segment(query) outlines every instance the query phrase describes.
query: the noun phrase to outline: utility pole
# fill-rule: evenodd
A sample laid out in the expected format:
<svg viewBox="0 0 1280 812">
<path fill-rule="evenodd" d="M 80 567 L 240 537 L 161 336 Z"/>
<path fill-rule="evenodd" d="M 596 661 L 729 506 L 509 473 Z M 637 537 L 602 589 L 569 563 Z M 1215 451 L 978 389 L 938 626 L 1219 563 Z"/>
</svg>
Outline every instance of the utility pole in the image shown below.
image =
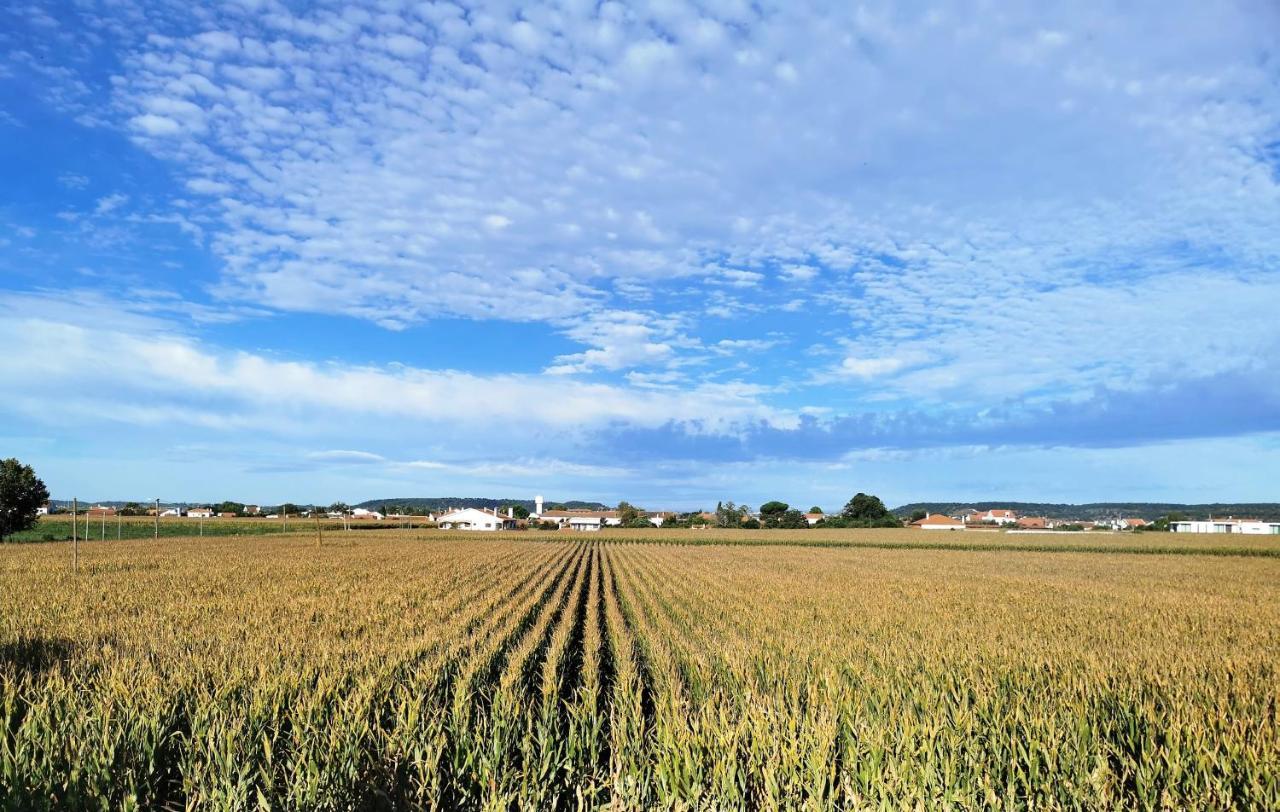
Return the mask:
<svg viewBox="0 0 1280 812">
<path fill-rule="evenodd" d="M 106 512 L 104 510 L 100 518 L 101 522 L 100 535 L 100 541 L 105 541 L 105 518 Z"/>
<path fill-rule="evenodd" d="M 73 497 L 72 517 L 73 541 L 73 572 L 78 572 L 78 500 Z"/>
<path fill-rule="evenodd" d="M 322 544 L 322 525 L 318 514 L 315 514 L 314 516 L 316 524 L 317 536 L 317 547 L 319 548 Z"/>
<path fill-rule="evenodd" d="M 283 521 L 283 525 L 282 532 L 287 534 L 288 530 L 288 516 L 287 507 L 283 506 L 281 508 L 281 513 Z"/>
<path fill-rule="evenodd" d="M 155 506 L 154 531 L 154 537 L 157 541 L 159 537 L 159 516 L 160 512 L 159 507 L 159 501 L 157 497 L 154 502 Z"/>
<path fill-rule="evenodd" d="M 121 540 L 122 536 L 122 514 L 119 512 L 117 512 L 117 541 Z"/>
</svg>

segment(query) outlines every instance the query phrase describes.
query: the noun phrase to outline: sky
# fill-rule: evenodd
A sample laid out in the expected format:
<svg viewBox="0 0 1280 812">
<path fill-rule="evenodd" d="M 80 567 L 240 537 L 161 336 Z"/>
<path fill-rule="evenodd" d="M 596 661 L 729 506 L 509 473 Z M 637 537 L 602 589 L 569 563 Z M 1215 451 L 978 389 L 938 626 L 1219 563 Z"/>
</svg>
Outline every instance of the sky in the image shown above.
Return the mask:
<svg viewBox="0 0 1280 812">
<path fill-rule="evenodd" d="M 78 0 L 4 4 L 0 27 L 0 453 L 34 465 L 56 498 L 329 502 L 444 495 L 630 501 L 655 510 L 774 499 L 837 510 L 857 490 L 909 501 L 1280 501 L 1280 7 L 1272 2 L 1005 3 L 599 2 L 505 3 Z"/>
</svg>

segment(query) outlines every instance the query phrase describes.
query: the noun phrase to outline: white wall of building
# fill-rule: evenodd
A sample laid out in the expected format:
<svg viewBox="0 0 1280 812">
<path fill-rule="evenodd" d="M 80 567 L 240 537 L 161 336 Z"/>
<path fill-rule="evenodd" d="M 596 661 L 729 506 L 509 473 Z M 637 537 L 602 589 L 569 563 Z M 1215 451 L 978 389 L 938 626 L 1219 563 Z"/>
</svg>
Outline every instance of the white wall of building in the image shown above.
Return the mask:
<svg viewBox="0 0 1280 812">
<path fill-rule="evenodd" d="M 1170 528 L 1171 532 L 1188 533 L 1227 534 L 1268 535 L 1280 535 L 1280 522 L 1268 522 L 1248 520 L 1220 519 L 1216 520 L 1201 520 L 1170 522 Z"/>
</svg>

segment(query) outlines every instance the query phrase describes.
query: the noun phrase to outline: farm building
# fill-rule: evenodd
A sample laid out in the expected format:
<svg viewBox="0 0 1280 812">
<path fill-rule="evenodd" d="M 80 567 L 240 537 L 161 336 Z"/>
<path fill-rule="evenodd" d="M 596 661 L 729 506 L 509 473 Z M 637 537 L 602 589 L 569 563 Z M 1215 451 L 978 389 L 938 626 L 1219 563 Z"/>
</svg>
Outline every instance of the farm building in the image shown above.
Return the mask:
<svg viewBox="0 0 1280 812">
<path fill-rule="evenodd" d="M 437 522 L 439 528 L 474 531 L 495 531 L 507 529 L 515 529 L 517 524 L 516 519 L 509 513 L 505 516 L 501 515 L 496 508 L 491 510 L 484 510 L 473 508 L 464 508 L 444 513 L 438 517 Z"/>
<path fill-rule="evenodd" d="M 381 520 L 385 517 L 379 511 L 373 511 L 363 508 L 356 508 L 351 511 L 351 519 Z"/>
<path fill-rule="evenodd" d="M 1048 525 L 1048 521 L 1046 517 L 1021 517 L 1016 520 L 1017 527 L 1021 529 L 1047 529 Z"/>
<path fill-rule="evenodd" d="M 187 511 L 187 516 L 191 518 L 211 518 L 215 515 L 212 509 L 205 507 L 198 507 L 196 508 L 189 508 Z"/>
<path fill-rule="evenodd" d="M 967 528 L 964 522 L 951 517 L 940 514 L 932 514 L 922 519 L 912 522 L 911 526 L 924 530 L 951 531 L 963 531 Z"/>
<path fill-rule="evenodd" d="M 51 511 L 51 507 L 48 503 L 37 508 L 36 514 L 40 516 L 49 515 Z"/>
<path fill-rule="evenodd" d="M 813 526 L 825 519 L 825 514 L 818 512 L 820 513 L 808 513 L 804 514 L 804 518 L 809 526 Z"/>
<path fill-rule="evenodd" d="M 1253 519 L 1211 519 L 1207 520 L 1177 521 L 1169 523 L 1169 531 L 1183 533 L 1239 534 L 1260 535 L 1280 535 L 1280 522 L 1272 522 Z"/>
<path fill-rule="evenodd" d="M 115 508 L 103 506 L 95 506 L 90 508 L 86 511 L 86 515 L 91 518 L 114 517 L 117 512 Z"/>
</svg>

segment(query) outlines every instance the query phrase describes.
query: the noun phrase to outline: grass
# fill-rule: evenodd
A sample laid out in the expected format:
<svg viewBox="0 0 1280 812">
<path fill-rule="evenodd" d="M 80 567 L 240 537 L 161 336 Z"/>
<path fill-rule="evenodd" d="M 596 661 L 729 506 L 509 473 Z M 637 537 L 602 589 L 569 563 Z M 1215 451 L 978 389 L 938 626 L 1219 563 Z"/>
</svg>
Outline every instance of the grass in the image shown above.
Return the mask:
<svg viewBox="0 0 1280 812">
<path fill-rule="evenodd" d="M 255 517 L 195 519 L 184 517 L 161 517 L 158 524 L 159 536 L 166 538 L 184 538 L 194 536 L 253 536 L 315 530 L 315 520 L 292 516 L 288 520 L 259 518 Z M 125 517 L 87 518 L 82 511 L 77 520 L 80 540 L 152 539 L 156 536 L 157 524 L 154 517 Z M 10 536 L 5 541 L 19 543 L 67 541 L 72 538 L 72 521 L 69 513 L 40 517 L 32 528 Z M 407 520 L 386 521 L 350 520 L 350 527 L 361 530 L 407 527 Z M 340 519 L 323 519 L 323 531 L 342 530 L 344 525 Z M 415 518 L 414 523 L 419 524 L 425 519 Z"/>
<path fill-rule="evenodd" d="M 1219 539 L 1195 539 L 1200 555 L 1164 555 L 1142 535 L 1066 540 L 1066 552 L 1025 551 L 1020 537 L 996 536 L 980 551 L 903 531 L 703 534 L 681 531 L 600 534 L 526 533 L 500 537 L 424 532 L 327 533 L 322 547 L 309 534 L 82 544 L 79 575 L 70 573 L 68 544 L 0 546 L 0 809 L 205 807 L 306 809 L 397 808 L 1033 808 L 1275 808 L 1280 805 L 1280 560 L 1226 554 Z"/>
</svg>

